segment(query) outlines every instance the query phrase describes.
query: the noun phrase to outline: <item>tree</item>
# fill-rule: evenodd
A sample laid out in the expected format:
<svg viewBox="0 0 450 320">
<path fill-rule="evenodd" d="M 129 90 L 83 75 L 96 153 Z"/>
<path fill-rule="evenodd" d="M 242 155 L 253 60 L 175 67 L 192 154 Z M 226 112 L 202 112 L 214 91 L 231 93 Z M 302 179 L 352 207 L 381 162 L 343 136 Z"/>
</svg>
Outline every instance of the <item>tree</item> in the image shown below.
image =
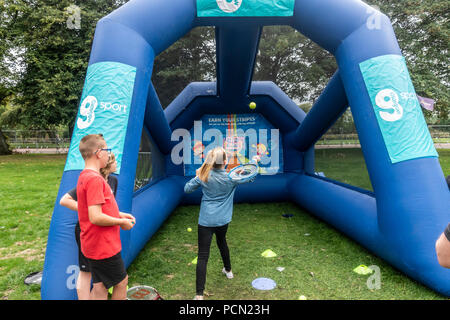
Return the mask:
<svg viewBox="0 0 450 320">
<path fill-rule="evenodd" d="M 403 54 L 406 59 L 413 83 L 417 93 L 422 96 L 436 99 L 435 111 L 431 112 L 424 109 L 424 114 L 428 122 L 436 121 L 432 118 L 442 122 L 450 121 L 449 105 L 450 101 L 449 85 L 450 73 L 450 2 L 446 0 L 404 0 L 400 1 L 378 0 L 369 0 L 369 4 L 380 7 L 381 11 L 390 17 Z"/>
<path fill-rule="evenodd" d="M 0 0 L 0 84 L 12 90 L 12 108 L 3 117 L 4 123 L 39 129 L 51 129 L 59 125 L 73 126 L 83 85 L 96 24 L 98 20 L 125 2 L 124 0 Z M 423 111 L 429 121 L 436 117 L 443 121 L 449 121 L 449 92 L 448 88 L 449 70 L 449 2 L 445 0 L 405 0 L 394 2 L 387 0 L 367 0 L 373 5 L 378 5 L 391 19 L 401 47 L 406 58 L 417 93 L 437 100 L 436 112 Z M 320 94 L 337 68 L 334 57 L 298 32 L 287 26 L 268 26 L 263 29 L 253 80 L 272 80 L 296 102 L 313 102 Z M 155 58 L 152 80 L 163 106 L 167 106 L 191 81 L 211 81 L 215 79 L 215 34 L 213 27 L 201 27 L 194 29 Z M 81 21 L 79 28 L 71 28 L 69 24 L 75 12 L 67 9 L 74 5 L 79 8 Z"/>
<path fill-rule="evenodd" d="M 292 28 L 287 26 L 270 26 L 264 28 L 261 37 L 259 51 L 255 73 L 254 80 L 268 80 L 274 82 L 295 101 L 312 101 L 316 99 L 324 88 L 336 70 L 337 66 L 334 57 L 329 53 L 301 34 Z"/>
<path fill-rule="evenodd" d="M 14 125 L 19 124 L 27 128 L 51 129 L 59 125 L 68 125 L 73 126 L 82 90 L 95 28 L 97 21 L 125 1 L 105 0 L 98 1 L 92 0 L 75 1 L 71 0 L 41 0 L 37 1 L 15 0 L 0 0 L 0 6 L 3 10 L 2 22 L 0 24 L 0 54 L 3 61 L 9 61 L 9 67 L 1 70 L 0 76 L 2 81 L 12 83 L 15 95 L 14 103 L 15 107 L 4 120 L 5 124 Z M 74 23 L 74 16 L 79 15 L 79 24 Z"/>
<path fill-rule="evenodd" d="M 11 92 L 9 89 L 4 86 L 0 84 L 0 116 L 5 110 L 5 100 L 10 96 Z M 7 137 L 5 136 L 0 127 L 0 155 L 12 154 L 10 147 L 7 141 Z"/>
<path fill-rule="evenodd" d="M 156 57 L 153 68 L 152 81 L 158 94 L 161 103 L 164 108 L 168 106 L 173 99 L 191 82 L 196 81 L 211 81 L 215 79 L 215 35 L 214 28 L 210 27 L 200 27 L 192 30 L 186 35 L 173 44 L 166 50 Z"/>
<path fill-rule="evenodd" d="M 284 26 L 271 26 L 264 28 L 261 37 L 259 49 L 253 80 L 273 81 L 293 99 L 300 101 L 317 98 L 337 68 L 334 58 L 327 52 L 292 28 Z M 163 106 L 167 106 L 191 81 L 209 81 L 214 80 L 216 76 L 215 62 L 216 54 L 214 29 L 201 27 L 193 30 L 155 58 L 152 80 Z"/>
</svg>

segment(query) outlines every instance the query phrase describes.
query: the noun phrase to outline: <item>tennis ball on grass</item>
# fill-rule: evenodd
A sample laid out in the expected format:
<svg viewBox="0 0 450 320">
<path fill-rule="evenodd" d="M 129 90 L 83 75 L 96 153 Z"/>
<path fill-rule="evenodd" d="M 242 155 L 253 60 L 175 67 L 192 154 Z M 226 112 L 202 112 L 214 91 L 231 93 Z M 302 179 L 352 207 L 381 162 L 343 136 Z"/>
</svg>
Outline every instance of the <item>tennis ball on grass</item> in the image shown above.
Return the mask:
<svg viewBox="0 0 450 320">
<path fill-rule="evenodd" d="M 108 289 L 108 293 L 112 295 L 113 291 L 113 287 L 111 287 Z M 129 287 L 127 284 L 127 292 L 129 288 Z"/>
<path fill-rule="evenodd" d="M 192 228 L 188 227 L 190 228 L 187 228 L 187 231 L 190 232 L 192 231 Z"/>
</svg>

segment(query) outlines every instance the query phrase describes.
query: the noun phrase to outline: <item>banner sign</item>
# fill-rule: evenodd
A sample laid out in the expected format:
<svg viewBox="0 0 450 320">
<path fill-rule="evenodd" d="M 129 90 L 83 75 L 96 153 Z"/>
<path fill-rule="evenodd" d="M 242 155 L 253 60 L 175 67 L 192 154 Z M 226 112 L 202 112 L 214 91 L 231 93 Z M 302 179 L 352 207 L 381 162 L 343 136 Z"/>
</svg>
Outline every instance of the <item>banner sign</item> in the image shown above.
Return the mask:
<svg viewBox="0 0 450 320">
<path fill-rule="evenodd" d="M 438 157 L 430 134 L 426 123 L 414 88 L 407 68 L 405 58 L 398 55 L 386 55 L 373 58 L 361 63 L 360 67 L 372 104 L 384 140 L 392 163 L 399 162 L 422 157 Z"/>
<path fill-rule="evenodd" d="M 268 17 L 281 16 L 279 17 L 293 16 L 295 0 L 197 0 L 197 16 L 200 17 Z"/>
<path fill-rule="evenodd" d="M 79 109 L 64 171 L 73 170 L 82 170 L 84 167 L 84 161 L 79 151 L 79 144 L 82 138 L 89 134 L 97 134 L 102 133 L 108 146 L 116 156 L 117 164 L 117 169 L 116 174 L 120 173 L 121 162 L 130 111 L 136 73 L 136 68 L 131 66 L 115 62 L 100 62 L 89 66 L 87 72 Z"/>
<path fill-rule="evenodd" d="M 261 114 L 251 114 L 205 115 L 199 121 L 194 121 L 194 127 L 190 130 L 189 149 L 189 155 L 185 155 L 184 167 L 186 176 L 195 176 L 196 170 L 200 167 L 204 160 L 208 151 L 218 146 L 222 146 L 227 151 L 228 159 L 227 172 L 239 165 L 249 163 L 256 156 L 260 157 L 259 168 L 259 173 L 269 175 L 279 173 L 283 171 L 283 156 L 281 136 L 278 129 L 275 129 Z"/>
</svg>

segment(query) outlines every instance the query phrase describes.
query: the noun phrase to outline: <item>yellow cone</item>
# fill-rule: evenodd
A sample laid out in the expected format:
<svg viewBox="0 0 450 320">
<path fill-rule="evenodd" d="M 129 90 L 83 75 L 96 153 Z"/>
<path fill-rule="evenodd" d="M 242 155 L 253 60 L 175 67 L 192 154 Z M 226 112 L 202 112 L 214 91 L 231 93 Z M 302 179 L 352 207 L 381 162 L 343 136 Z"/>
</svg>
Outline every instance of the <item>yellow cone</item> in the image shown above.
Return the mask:
<svg viewBox="0 0 450 320">
<path fill-rule="evenodd" d="M 275 257 L 278 255 L 270 249 L 268 249 L 264 251 L 261 255 L 263 257 L 269 258 L 274 257 Z"/>
<path fill-rule="evenodd" d="M 372 269 L 364 265 L 360 265 L 354 269 L 352 270 L 356 273 L 364 275 L 370 274 L 374 271 Z"/>
</svg>

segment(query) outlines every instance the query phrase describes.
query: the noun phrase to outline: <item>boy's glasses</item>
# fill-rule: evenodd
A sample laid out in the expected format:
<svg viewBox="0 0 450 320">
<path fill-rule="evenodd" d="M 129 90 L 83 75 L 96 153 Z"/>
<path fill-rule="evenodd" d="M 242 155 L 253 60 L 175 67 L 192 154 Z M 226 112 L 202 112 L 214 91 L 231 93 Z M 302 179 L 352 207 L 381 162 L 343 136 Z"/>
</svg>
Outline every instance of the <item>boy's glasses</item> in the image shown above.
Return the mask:
<svg viewBox="0 0 450 320">
<path fill-rule="evenodd" d="M 94 153 L 96 154 L 100 151 L 106 151 L 108 154 L 108 156 L 111 156 L 112 149 L 108 149 L 104 148 L 103 149 L 99 149 Z"/>
</svg>

